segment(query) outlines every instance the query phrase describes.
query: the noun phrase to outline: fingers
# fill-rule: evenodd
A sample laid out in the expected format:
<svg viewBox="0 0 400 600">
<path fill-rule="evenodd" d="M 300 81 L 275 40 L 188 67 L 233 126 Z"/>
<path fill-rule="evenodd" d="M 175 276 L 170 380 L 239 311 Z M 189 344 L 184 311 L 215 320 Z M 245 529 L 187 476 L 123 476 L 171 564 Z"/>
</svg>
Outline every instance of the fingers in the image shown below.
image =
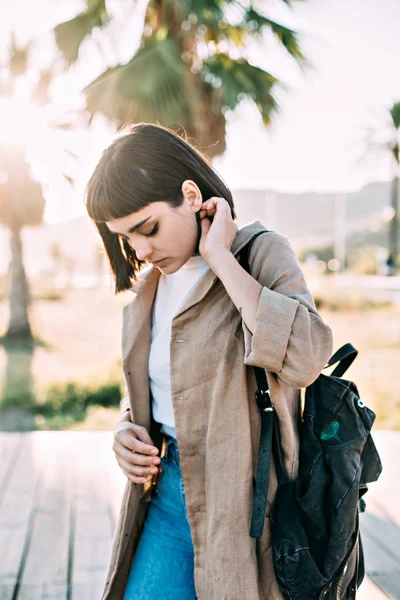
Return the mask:
<svg viewBox="0 0 400 600">
<path fill-rule="evenodd" d="M 203 202 L 200 210 L 200 218 L 203 219 L 207 216 L 214 216 L 222 206 L 226 213 L 230 215 L 231 211 L 228 203 L 225 198 L 219 197 L 212 197 L 207 200 Z"/>
<path fill-rule="evenodd" d="M 206 217 L 214 216 L 216 213 L 216 209 L 214 208 L 210 208 L 208 209 L 200 209 L 200 219 L 204 219 Z"/>
<path fill-rule="evenodd" d="M 148 476 L 154 475 L 158 472 L 158 468 L 154 466 L 150 467 L 139 466 L 133 464 L 124 458 L 118 456 L 117 461 L 121 468 L 132 476 L 134 476 L 140 479 L 146 480 Z"/>
<path fill-rule="evenodd" d="M 152 456 L 156 456 L 159 452 L 157 447 L 153 443 L 146 429 L 143 427 L 133 424 L 129 424 L 121 429 L 115 434 L 114 439 L 121 444 L 131 450 L 138 453 Z"/>
<path fill-rule="evenodd" d="M 206 219 L 201 220 L 200 224 L 202 233 L 202 235 L 206 235 L 211 227 L 211 223 L 209 219 L 208 218 L 204 218 Z"/>
<path fill-rule="evenodd" d="M 134 483 L 144 483 L 147 477 L 157 474 L 161 459 L 158 457 L 149 456 L 130 451 L 117 441 L 114 441 L 113 448 L 118 463 L 126 476 Z"/>
<path fill-rule="evenodd" d="M 127 448 L 117 440 L 114 440 L 113 449 L 118 459 L 120 457 L 125 460 L 134 465 L 147 466 L 145 467 L 156 466 L 160 464 L 160 458 L 156 456 L 151 455 L 151 456 L 132 451 Z"/>
<path fill-rule="evenodd" d="M 145 444 L 152 446 L 152 448 L 154 448 L 154 444 L 146 428 L 138 425 L 134 425 L 135 429 L 134 430 L 139 440 Z"/>
<path fill-rule="evenodd" d="M 141 484 L 145 483 L 148 479 L 148 475 L 141 474 L 137 474 L 136 469 L 122 458 L 119 464 L 123 472 L 128 479 L 132 482 L 137 484 Z"/>
<path fill-rule="evenodd" d="M 123 422 L 120 427 L 115 430 L 113 444 L 113 448 L 117 462 L 128 479 L 134 483 L 139 484 L 145 483 L 147 479 L 155 475 L 158 471 L 161 460 L 157 455 L 159 452 L 158 448 L 154 445 L 150 436 L 146 428 L 129 422 Z"/>
</svg>

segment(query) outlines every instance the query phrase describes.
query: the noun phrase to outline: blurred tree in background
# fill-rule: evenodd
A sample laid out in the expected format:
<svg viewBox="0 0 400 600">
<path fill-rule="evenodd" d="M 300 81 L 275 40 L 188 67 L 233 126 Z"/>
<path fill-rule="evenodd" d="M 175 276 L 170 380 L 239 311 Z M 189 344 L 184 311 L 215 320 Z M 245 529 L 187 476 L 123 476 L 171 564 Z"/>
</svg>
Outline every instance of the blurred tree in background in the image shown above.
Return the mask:
<svg viewBox="0 0 400 600">
<path fill-rule="evenodd" d="M 28 145 L 24 139 L 24 122 L 25 112 L 31 115 L 31 119 L 39 117 L 49 102 L 49 86 L 52 80 L 52 69 L 31 69 L 31 42 L 23 46 L 18 46 L 12 34 L 5 64 L 1 64 L 0 93 L 1 107 L 3 122 L 9 120 L 9 138 L 1 136 L 0 149 L 0 223 L 6 226 L 11 232 L 11 257 L 10 270 L 11 280 L 9 297 L 10 309 L 10 320 L 4 337 L 8 340 L 33 340 L 29 317 L 30 292 L 23 260 L 21 232 L 23 227 L 41 225 L 43 218 L 45 205 L 44 190 L 45 186 L 37 181 L 33 174 L 29 160 Z M 65 122 L 59 124 L 45 120 L 48 129 L 67 128 L 74 126 Z M 21 99 L 21 82 L 30 84 L 26 86 L 28 97 Z M 34 140 L 37 148 L 43 145 L 39 132 Z M 73 178 L 61 171 L 60 175 L 73 185 Z M 20 112 L 8 110 L 14 101 Z M 58 148 L 50 143 L 48 151 L 54 153 Z M 31 104 L 35 106 L 38 112 L 30 114 Z M 63 148 L 72 158 L 76 158 L 72 152 Z M 21 118 L 22 124 L 16 119 Z"/>
<path fill-rule="evenodd" d="M 389 245 L 392 264 L 394 269 L 397 262 L 399 248 L 398 247 L 398 203 L 399 185 L 400 145 L 400 102 L 396 102 L 389 110 L 391 127 L 391 133 L 387 143 L 387 148 L 391 154 L 393 159 L 393 169 L 394 173 L 392 183 L 392 190 L 391 197 L 393 212 L 393 217 L 390 223 L 390 240 Z"/>
<path fill-rule="evenodd" d="M 368 129 L 367 142 L 367 146 L 368 150 L 373 150 L 390 154 L 392 166 L 391 203 L 392 213 L 390 217 L 388 247 L 389 251 L 388 264 L 394 275 L 399 255 L 399 208 L 398 204 L 399 188 L 400 146 L 400 102 L 395 102 L 392 106 L 387 108 L 382 119 L 379 118 L 378 123 Z"/>
<path fill-rule="evenodd" d="M 226 150 L 225 135 L 226 113 L 235 109 L 243 99 L 249 98 L 256 104 L 265 125 L 269 125 L 273 113 L 279 110 L 273 92 L 280 83 L 276 77 L 251 63 L 245 57 L 247 44 L 252 38 L 261 42 L 264 31 L 269 31 L 299 64 L 305 64 L 305 58 L 301 50 L 296 32 L 264 16 L 254 8 L 253 4 L 230 0 L 150 0 L 145 10 L 142 35 L 138 49 L 127 63 L 110 66 L 85 88 L 86 106 L 92 118 L 97 112 L 103 115 L 118 127 L 129 120 L 155 122 L 173 128 L 183 126 L 189 138 L 193 138 L 210 158 L 222 154 Z M 105 0 L 86 0 L 86 9 L 74 18 L 55 27 L 55 37 L 57 45 L 68 66 L 77 63 L 83 41 L 102 30 L 105 37 L 112 20 L 106 9 Z M 281 0 L 288 6 L 302 0 Z"/>
<path fill-rule="evenodd" d="M 1 145 L 0 150 L 0 222 L 8 227 L 11 233 L 11 285 L 9 298 L 10 304 L 10 320 L 6 335 L 10 339 L 31 339 L 32 335 L 28 314 L 28 308 L 30 300 L 28 283 L 23 262 L 21 235 L 21 229 L 25 226 L 39 225 L 42 221 L 45 203 L 41 186 L 32 176 L 29 165 L 25 156 L 25 148 L 17 146 Z"/>
<path fill-rule="evenodd" d="M 21 237 L 22 227 L 36 225 L 42 222 L 45 204 L 42 187 L 40 183 L 35 180 L 26 157 L 26 149 L 22 146 L 3 143 L 0 147 L 0 223 L 8 227 L 11 233 L 11 257 L 10 270 L 11 280 L 9 297 L 10 315 L 9 323 L 5 337 L 10 340 L 32 340 L 32 334 L 29 317 L 30 292 L 23 261 L 23 253 Z M 29 63 L 29 44 L 21 49 L 17 46 L 13 35 L 9 46 L 8 68 L 9 77 L 3 84 L 2 92 L 9 96 L 13 95 L 13 89 L 18 78 L 27 72 Z"/>
</svg>

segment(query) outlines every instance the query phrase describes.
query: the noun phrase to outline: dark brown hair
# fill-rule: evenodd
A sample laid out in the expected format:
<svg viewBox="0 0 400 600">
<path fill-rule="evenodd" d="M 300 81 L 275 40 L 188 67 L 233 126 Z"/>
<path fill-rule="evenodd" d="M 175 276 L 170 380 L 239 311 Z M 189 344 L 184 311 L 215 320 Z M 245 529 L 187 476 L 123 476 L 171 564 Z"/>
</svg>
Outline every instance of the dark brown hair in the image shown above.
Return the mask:
<svg viewBox="0 0 400 600">
<path fill-rule="evenodd" d="M 126 124 L 117 134 L 116 137 L 104 151 L 86 187 L 85 198 L 86 206 L 89 216 L 94 222 L 101 236 L 115 280 L 115 293 L 130 289 L 137 278 L 137 274 L 144 262 L 139 260 L 129 242 L 111 233 L 107 226 L 106 221 L 124 217 L 143 208 L 153 202 L 164 201 L 176 208 L 183 203 L 182 183 L 187 179 L 194 181 L 199 187 L 204 201 L 214 196 L 225 198 L 230 205 L 232 218 L 236 218 L 231 192 L 206 156 L 173 131 L 162 126 L 149 123 Z"/>
</svg>

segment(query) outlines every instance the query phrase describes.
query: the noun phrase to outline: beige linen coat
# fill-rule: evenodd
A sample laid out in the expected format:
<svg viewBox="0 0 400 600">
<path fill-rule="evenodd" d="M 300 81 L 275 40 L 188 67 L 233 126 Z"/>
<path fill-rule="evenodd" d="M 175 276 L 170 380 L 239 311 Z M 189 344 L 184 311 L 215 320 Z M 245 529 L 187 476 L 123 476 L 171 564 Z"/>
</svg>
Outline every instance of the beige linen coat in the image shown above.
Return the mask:
<svg viewBox="0 0 400 600">
<path fill-rule="evenodd" d="M 262 285 L 256 317 L 255 332 L 251 334 L 221 282 L 211 270 L 207 272 L 173 319 L 170 350 L 171 368 L 171 390 L 188 514 L 195 553 L 195 584 L 198 600 L 282 600 L 274 575 L 271 553 L 269 511 L 277 488 L 275 469 L 272 461 L 268 501 L 263 535 L 258 541 L 249 536 L 260 429 L 260 415 L 255 399 L 256 383 L 253 365 L 266 369 L 271 395 L 279 422 L 285 466 L 290 476 L 296 477 L 298 466 L 298 426 L 300 414 L 300 389 L 310 384 L 316 379 L 332 353 L 332 335 L 329 327 L 318 314 L 295 255 L 286 237 L 273 231 L 257 237 L 250 254 L 251 273 Z M 135 289 L 135 297 L 123 310 L 122 361 L 128 394 L 122 405 L 122 410 L 130 408 L 132 422 L 147 428 L 154 442 L 160 447 L 160 427 L 152 418 L 148 374 L 148 359 L 151 337 L 151 310 L 160 272 L 151 267 Z M 143 486 L 127 480 L 102 600 L 122 600 L 128 576 L 149 504 L 145 499 Z M 254 233 L 265 228 L 259 220 L 237 231 L 231 250 L 236 255 Z"/>
</svg>

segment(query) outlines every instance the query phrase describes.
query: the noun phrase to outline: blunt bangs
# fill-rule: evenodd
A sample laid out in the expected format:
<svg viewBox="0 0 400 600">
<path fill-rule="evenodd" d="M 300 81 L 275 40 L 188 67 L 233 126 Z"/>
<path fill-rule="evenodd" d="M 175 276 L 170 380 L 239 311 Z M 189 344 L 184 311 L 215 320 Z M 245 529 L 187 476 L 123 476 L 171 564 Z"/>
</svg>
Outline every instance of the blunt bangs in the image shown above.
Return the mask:
<svg viewBox="0 0 400 600">
<path fill-rule="evenodd" d="M 86 189 L 86 205 L 89 216 L 96 222 L 104 222 L 124 217 L 143 208 L 152 202 L 164 200 L 164 195 L 161 190 L 156 190 L 150 175 L 142 168 L 136 166 L 134 157 L 120 149 L 107 148 L 106 153 L 114 150 L 113 154 L 103 154 L 98 167 L 90 179 Z M 100 165 L 102 160 L 105 165 Z"/>
</svg>

